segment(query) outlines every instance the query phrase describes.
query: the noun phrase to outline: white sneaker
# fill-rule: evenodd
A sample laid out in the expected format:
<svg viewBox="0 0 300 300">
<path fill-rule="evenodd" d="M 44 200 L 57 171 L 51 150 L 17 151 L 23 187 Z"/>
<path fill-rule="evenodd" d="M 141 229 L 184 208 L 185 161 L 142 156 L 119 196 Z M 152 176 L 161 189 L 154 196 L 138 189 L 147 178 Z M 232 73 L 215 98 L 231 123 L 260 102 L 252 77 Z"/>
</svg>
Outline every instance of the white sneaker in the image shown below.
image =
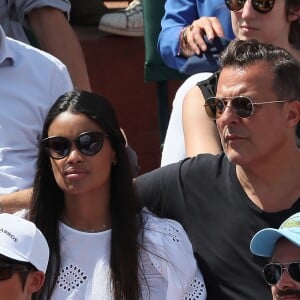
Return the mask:
<svg viewBox="0 0 300 300">
<path fill-rule="evenodd" d="M 142 5 L 140 0 L 135 0 L 130 3 L 126 9 L 111 13 L 104 14 L 101 19 L 99 23 L 98 29 L 101 31 L 118 35 L 125 36 L 138 37 L 144 36 L 143 16 Z"/>
</svg>

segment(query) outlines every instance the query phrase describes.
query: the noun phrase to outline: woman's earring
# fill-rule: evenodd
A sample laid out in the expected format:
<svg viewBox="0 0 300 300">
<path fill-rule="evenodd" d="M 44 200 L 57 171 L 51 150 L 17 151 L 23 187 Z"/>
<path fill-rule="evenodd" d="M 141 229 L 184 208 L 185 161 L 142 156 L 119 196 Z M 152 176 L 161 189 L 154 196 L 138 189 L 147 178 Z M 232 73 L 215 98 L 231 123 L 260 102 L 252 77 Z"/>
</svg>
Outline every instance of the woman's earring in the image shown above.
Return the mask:
<svg viewBox="0 0 300 300">
<path fill-rule="evenodd" d="M 117 161 L 113 161 L 112 164 L 113 168 L 114 167 L 117 165 Z"/>
</svg>

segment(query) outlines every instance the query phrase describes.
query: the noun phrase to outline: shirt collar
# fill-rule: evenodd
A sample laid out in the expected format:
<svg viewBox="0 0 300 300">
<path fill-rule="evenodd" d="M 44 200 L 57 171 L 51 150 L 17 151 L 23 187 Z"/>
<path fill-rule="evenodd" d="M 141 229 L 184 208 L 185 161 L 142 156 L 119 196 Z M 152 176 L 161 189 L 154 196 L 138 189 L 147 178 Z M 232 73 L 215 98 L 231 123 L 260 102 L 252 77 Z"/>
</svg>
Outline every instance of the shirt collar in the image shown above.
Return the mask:
<svg viewBox="0 0 300 300">
<path fill-rule="evenodd" d="M 12 65 L 14 60 L 13 54 L 8 42 L 7 38 L 0 24 L 0 67 L 3 66 Z"/>
</svg>

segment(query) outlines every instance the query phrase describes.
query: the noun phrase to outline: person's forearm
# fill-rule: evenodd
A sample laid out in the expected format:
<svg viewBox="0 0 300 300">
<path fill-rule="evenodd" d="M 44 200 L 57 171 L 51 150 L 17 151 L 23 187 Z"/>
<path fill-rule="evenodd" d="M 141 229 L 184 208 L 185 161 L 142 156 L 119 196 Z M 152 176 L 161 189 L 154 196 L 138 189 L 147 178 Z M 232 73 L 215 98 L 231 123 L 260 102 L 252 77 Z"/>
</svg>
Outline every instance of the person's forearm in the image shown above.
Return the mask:
<svg viewBox="0 0 300 300">
<path fill-rule="evenodd" d="M 75 33 L 62 12 L 56 9 L 49 7 L 43 7 L 31 11 L 28 17 L 29 24 L 39 43 L 42 49 L 47 52 L 50 53 L 58 58 L 66 65 L 72 79 L 74 87 L 84 90 L 90 91 L 91 89 L 86 65 L 81 46 Z"/>
<path fill-rule="evenodd" d="M 30 207 L 32 194 L 32 188 L 27 189 L 23 190 L 16 192 L 15 192 L 8 194 L 0 195 L 0 206 L 1 212 L 13 213 L 19 210 L 23 209 L 27 209 Z"/>
<path fill-rule="evenodd" d="M 187 59 L 179 55 L 180 49 L 179 45 L 180 33 L 182 29 L 180 27 L 178 28 L 169 28 L 164 31 L 161 32 L 159 36 L 158 43 L 158 50 L 160 54 L 162 59 L 167 66 L 178 70 L 183 66 Z"/>
</svg>

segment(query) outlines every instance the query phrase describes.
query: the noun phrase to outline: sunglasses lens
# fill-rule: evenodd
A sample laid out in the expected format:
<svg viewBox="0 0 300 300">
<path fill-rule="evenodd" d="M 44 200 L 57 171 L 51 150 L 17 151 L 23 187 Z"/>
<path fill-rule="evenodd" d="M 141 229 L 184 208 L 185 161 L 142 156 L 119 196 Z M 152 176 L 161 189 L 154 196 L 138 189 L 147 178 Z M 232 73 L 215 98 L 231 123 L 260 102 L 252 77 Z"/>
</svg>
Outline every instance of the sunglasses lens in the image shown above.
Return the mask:
<svg viewBox="0 0 300 300">
<path fill-rule="evenodd" d="M 242 9 L 246 1 L 247 0 L 225 0 L 225 3 L 228 8 L 229 9 L 233 11 L 238 11 Z"/>
<path fill-rule="evenodd" d="M 219 98 L 214 97 L 207 99 L 205 106 L 205 109 L 208 116 L 213 119 L 217 119 L 221 116 L 224 111 L 225 107 L 230 106 L 235 113 L 241 118 L 247 118 L 251 116 L 253 112 L 253 106 L 252 101 L 250 98 L 243 96 L 239 96 L 235 97 L 231 100 L 229 106 L 227 101 Z"/>
<path fill-rule="evenodd" d="M 298 263 L 291 263 L 289 264 L 288 271 L 290 275 L 295 281 L 300 282 L 300 263 L 296 262 Z"/>
<path fill-rule="evenodd" d="M 241 118 L 247 118 L 251 116 L 253 112 L 253 107 L 251 99 L 243 96 L 241 96 L 233 98 L 231 104 L 233 109 L 237 115 Z"/>
<path fill-rule="evenodd" d="M 51 137 L 47 139 L 46 139 L 44 143 L 45 149 L 49 155 L 50 156 L 55 159 L 60 159 L 64 157 L 69 154 L 70 148 L 70 143 L 66 138 L 60 137 Z"/>
<path fill-rule="evenodd" d="M 102 132 L 86 132 L 81 134 L 76 138 L 75 143 L 76 147 L 82 154 L 90 156 L 94 155 L 100 151 L 103 145 L 104 138 L 105 134 Z M 72 142 L 66 138 L 57 136 L 55 137 L 49 137 L 42 141 L 42 144 L 48 155 L 54 159 L 61 159 L 67 156 L 70 152 Z"/>
<path fill-rule="evenodd" d="M 87 132 L 89 133 L 84 133 L 79 136 L 76 140 L 75 142 L 80 152 L 84 154 L 89 156 L 94 155 L 100 151 L 103 145 L 104 138 L 104 134 L 100 132 Z"/>
<path fill-rule="evenodd" d="M 214 97 L 207 99 L 205 105 L 204 105 L 206 113 L 207 113 L 208 117 L 213 118 L 211 119 L 216 119 L 223 113 L 224 109 L 224 103 L 221 99 Z"/>
<path fill-rule="evenodd" d="M 206 113 L 210 118 L 215 119 L 216 117 L 216 113 L 215 98 L 209 98 L 208 100 L 207 98 L 205 105 L 204 105 Z"/>
<path fill-rule="evenodd" d="M 252 4 L 255 10 L 256 10 L 261 13 L 267 13 L 271 11 L 274 5 L 275 0 L 252 0 Z"/>
<path fill-rule="evenodd" d="M 265 280 L 269 285 L 273 285 L 277 283 L 281 276 L 281 266 L 278 264 L 269 264 L 265 266 L 263 272 Z"/>
</svg>

